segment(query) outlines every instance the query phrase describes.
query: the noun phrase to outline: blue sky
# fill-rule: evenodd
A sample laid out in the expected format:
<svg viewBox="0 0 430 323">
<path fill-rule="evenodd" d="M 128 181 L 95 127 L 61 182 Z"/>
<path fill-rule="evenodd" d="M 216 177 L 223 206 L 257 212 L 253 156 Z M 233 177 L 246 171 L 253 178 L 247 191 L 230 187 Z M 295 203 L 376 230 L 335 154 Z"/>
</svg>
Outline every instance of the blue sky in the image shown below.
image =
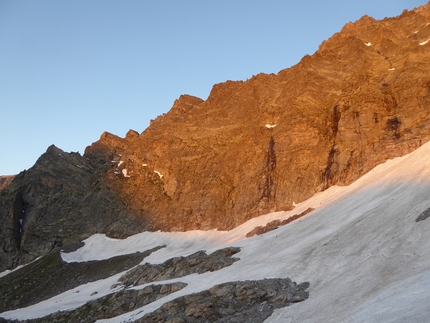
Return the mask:
<svg viewBox="0 0 430 323">
<path fill-rule="evenodd" d="M 206 100 L 213 85 L 228 80 L 244 80 L 261 72 L 274 73 L 298 63 L 304 55 L 314 53 L 322 41 L 328 38 L 350 21 L 355 21 L 365 14 L 380 19 L 399 15 L 405 9 L 412 9 L 427 2 L 423 0 L 404 0 L 252 1 L 221 0 L 213 1 L 193 0 L 113 1 L 107 0 L 91 1 L 60 1 L 54 0 L 24 1 L 0 0 L 0 175 L 14 174 L 31 167 L 48 146 L 53 144 L 66 151 L 77 151 L 81 153 L 105 131 L 124 137 L 129 128 L 141 132 L 149 125 L 149 121 L 168 111 L 180 94 L 191 94 Z"/>
</svg>

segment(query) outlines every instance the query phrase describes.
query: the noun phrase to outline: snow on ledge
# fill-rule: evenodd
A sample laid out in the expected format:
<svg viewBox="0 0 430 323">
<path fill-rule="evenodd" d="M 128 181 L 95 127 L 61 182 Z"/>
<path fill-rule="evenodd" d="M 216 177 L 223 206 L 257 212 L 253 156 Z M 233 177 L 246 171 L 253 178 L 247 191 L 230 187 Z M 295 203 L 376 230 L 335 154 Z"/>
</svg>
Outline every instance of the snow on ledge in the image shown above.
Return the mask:
<svg viewBox="0 0 430 323">
<path fill-rule="evenodd" d="M 277 126 L 275 125 L 266 124 L 265 127 L 269 129 L 272 129 Z"/>
<path fill-rule="evenodd" d="M 428 40 L 419 43 L 419 45 L 422 45 L 420 46 L 427 44 L 430 40 L 430 39 L 426 39 Z"/>
<path fill-rule="evenodd" d="M 161 180 L 163 177 L 163 175 L 159 172 L 155 170 L 154 171 L 157 175 L 158 173 L 158 175 L 160 178 Z"/>
<path fill-rule="evenodd" d="M 130 175 L 128 175 L 128 173 L 127 169 L 122 169 L 122 173 L 124 177 L 130 177 Z"/>
</svg>

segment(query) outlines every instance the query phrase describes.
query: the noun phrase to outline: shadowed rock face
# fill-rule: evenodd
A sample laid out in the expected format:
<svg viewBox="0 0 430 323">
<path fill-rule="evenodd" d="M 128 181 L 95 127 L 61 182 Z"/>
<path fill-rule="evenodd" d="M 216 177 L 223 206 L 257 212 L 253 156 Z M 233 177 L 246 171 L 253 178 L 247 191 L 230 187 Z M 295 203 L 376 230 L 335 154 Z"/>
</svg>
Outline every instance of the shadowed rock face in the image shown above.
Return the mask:
<svg viewBox="0 0 430 323">
<path fill-rule="evenodd" d="M 228 247 L 209 254 L 202 250 L 188 256 L 171 258 L 162 264 L 149 264 L 139 265 L 129 270 L 111 287 L 112 293 L 98 298 L 96 289 L 91 295 L 95 298 L 76 309 L 56 312 L 40 318 L 23 320 L 27 323 L 52 322 L 93 322 L 97 320 L 117 316 L 132 311 L 186 287 L 187 283 L 179 282 L 161 283 L 175 278 L 188 276 L 196 273 L 200 274 L 210 271 L 218 271 L 241 259 L 232 256 L 241 250 L 236 247 Z M 298 284 L 287 278 L 235 281 L 212 286 L 209 290 L 177 297 L 165 303 L 155 311 L 146 315 L 135 322 L 262 322 L 273 313 L 274 309 L 283 307 L 306 300 L 309 296 L 307 290 L 309 283 Z M 32 304 L 59 294 L 66 289 L 70 289 L 88 282 L 97 280 L 129 268 L 153 252 L 161 248 L 161 246 L 144 252 L 116 257 L 104 260 L 79 263 L 65 263 L 61 260 L 58 250 L 0 279 L 0 286 L 5 292 L 0 297 L 0 306 L 4 309 L 14 309 Z M 143 288 L 135 289 L 135 286 L 146 284 Z M 161 284 L 149 284 L 157 281 Z"/>
<path fill-rule="evenodd" d="M 87 302 L 86 304 L 72 311 L 57 312 L 47 316 L 37 319 L 32 319 L 20 321 L 26 323 L 66 323 L 70 322 L 93 323 L 101 319 L 115 317 L 141 307 L 154 301 L 184 288 L 187 284 L 179 282 L 167 284 L 150 285 L 141 290 L 123 290 L 108 295 L 99 299 Z M 0 323 L 2 322 L 0 317 Z"/>
<path fill-rule="evenodd" d="M 146 315 L 135 322 L 168 322 L 172 323 L 191 322 L 199 323 L 210 322 L 243 322 L 258 323 L 262 322 L 270 316 L 276 308 L 281 308 L 308 299 L 309 293 L 305 291 L 309 286 L 308 282 L 298 285 L 287 278 L 285 279 L 267 279 L 256 281 L 247 281 L 231 282 L 217 285 L 208 290 L 195 294 L 187 295 L 166 303 L 154 312 Z"/>
<path fill-rule="evenodd" d="M 313 211 L 315 209 L 313 208 L 309 208 L 299 214 L 296 214 L 284 220 L 274 220 L 268 223 L 263 227 L 264 226 L 258 226 L 246 234 L 246 237 L 252 237 L 256 235 L 259 235 L 275 230 L 281 226 L 283 226 L 296 220 L 300 218 Z"/>
<path fill-rule="evenodd" d="M 125 236 L 144 230 L 230 229 L 255 216 L 272 211 L 292 209 L 293 202 L 299 202 L 332 185 L 349 184 L 384 160 L 411 152 L 430 138 L 430 41 L 430 4 L 411 11 L 405 11 L 398 17 L 378 21 L 366 16 L 348 25 L 323 43 L 313 56 L 305 56 L 297 65 L 274 74 L 259 74 L 246 81 L 228 81 L 214 86 L 206 101 L 186 94 L 179 98 L 168 113 L 152 121 L 150 126 L 140 134 L 132 130 L 123 138 L 107 133 L 86 149 L 84 156 L 74 153 L 67 154 L 55 147 L 50 147 L 31 169 L 18 175 L 0 194 L 0 270 L 13 267 L 48 252 L 54 247 L 79 241 L 96 232 L 104 232 L 112 236 Z"/>
<path fill-rule="evenodd" d="M 166 280 L 185 276 L 196 273 L 201 274 L 210 271 L 215 271 L 231 265 L 240 259 L 232 256 L 240 251 L 240 248 L 234 247 L 230 247 L 218 250 L 209 255 L 207 255 L 205 251 L 200 251 L 186 257 L 177 257 L 170 259 L 162 264 L 145 264 L 137 266 L 128 272 L 119 279 L 120 282 L 126 286 L 136 286 L 150 282 Z"/>
<path fill-rule="evenodd" d="M 15 176 L 13 175 L 9 176 L 0 176 L 0 191 L 4 189 L 11 183 Z"/>
<path fill-rule="evenodd" d="M 136 220 L 126 211 L 126 207 L 116 198 L 114 193 L 107 189 L 101 182 L 102 176 L 111 165 L 97 159 L 84 158 L 77 153 L 66 153 L 52 145 L 38 160 L 32 168 L 17 175 L 13 182 L 0 192 L 0 271 L 28 262 L 58 247 L 71 250 L 79 246 L 78 242 L 97 232 L 105 233 L 113 237 L 123 238 L 131 234 L 150 228 L 143 219 Z"/>
<path fill-rule="evenodd" d="M 68 263 L 63 261 L 58 249 L 43 257 L 3 277 L 0 277 L 0 288 L 2 292 L 0 296 L 0 312 L 26 307 L 30 305 L 35 304 L 81 285 L 82 285 L 112 276 L 139 264 L 142 260 L 153 252 L 162 247 L 158 247 L 145 251 L 127 255 L 123 255 L 100 261 L 92 261 L 80 263 Z"/>
</svg>

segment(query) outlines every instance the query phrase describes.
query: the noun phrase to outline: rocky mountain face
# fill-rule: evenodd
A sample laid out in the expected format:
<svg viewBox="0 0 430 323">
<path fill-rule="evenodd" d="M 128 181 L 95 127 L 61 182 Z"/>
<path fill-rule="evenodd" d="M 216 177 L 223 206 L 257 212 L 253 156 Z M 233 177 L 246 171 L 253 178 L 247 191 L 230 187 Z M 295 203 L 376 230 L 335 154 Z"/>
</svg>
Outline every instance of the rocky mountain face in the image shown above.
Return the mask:
<svg viewBox="0 0 430 323">
<path fill-rule="evenodd" d="M 187 95 L 181 96 L 166 115 L 158 117 L 141 135 L 131 130 L 124 139 L 105 132 L 98 141 L 86 149 L 85 156 L 101 154 L 116 163 L 104 176 L 104 183 L 114 191 L 135 215 L 144 217 L 148 215 L 157 229 L 168 230 L 209 229 L 230 229 L 252 217 L 272 211 L 292 209 L 293 202 L 299 202 L 332 185 L 349 184 L 381 162 L 411 152 L 429 139 L 430 129 L 430 52 L 430 5 L 411 11 L 404 11 L 400 16 L 379 21 L 367 16 L 354 23 L 349 23 L 338 33 L 323 43 L 314 55 L 304 57 L 297 65 L 281 71 L 276 75 L 259 74 L 246 81 L 230 81 L 215 85 L 206 101 Z"/>
<path fill-rule="evenodd" d="M 114 194 L 101 184 L 101 180 L 104 173 L 110 168 L 110 164 L 106 165 L 103 161 L 83 157 L 76 153 L 66 153 L 52 145 L 37 161 L 33 167 L 21 173 L 4 189 L 0 191 L 0 239 L 2 249 L 0 253 L 0 271 L 28 262 L 59 247 L 71 250 L 80 246 L 79 242 L 96 232 L 103 232 L 113 237 L 125 237 L 132 232 L 136 233 L 148 229 L 142 220 L 137 221 L 131 217 L 122 203 L 118 202 Z"/>
<path fill-rule="evenodd" d="M 11 183 L 15 176 L 13 175 L 11 176 L 0 176 L 0 191 L 4 189 Z"/>
<path fill-rule="evenodd" d="M 131 129 L 123 139 L 108 132 L 86 149 L 84 156 L 50 147 L 31 169 L 18 175 L 0 194 L 1 240 L 0 271 L 28 261 L 60 245 L 71 245 L 96 232 L 103 232 L 113 236 L 124 236 L 144 230 L 230 229 L 253 217 L 273 211 L 292 209 L 295 204 L 330 186 L 348 184 L 387 159 L 409 153 L 430 139 L 430 3 L 411 11 L 405 11 L 398 17 L 379 20 L 366 16 L 354 23 L 348 23 L 341 31 L 322 43 L 315 54 L 304 57 L 297 65 L 274 74 L 259 74 L 246 81 L 228 81 L 214 86 L 206 101 L 186 94 L 177 99 L 170 111 L 152 121 L 150 126 L 140 134 Z"/>
</svg>

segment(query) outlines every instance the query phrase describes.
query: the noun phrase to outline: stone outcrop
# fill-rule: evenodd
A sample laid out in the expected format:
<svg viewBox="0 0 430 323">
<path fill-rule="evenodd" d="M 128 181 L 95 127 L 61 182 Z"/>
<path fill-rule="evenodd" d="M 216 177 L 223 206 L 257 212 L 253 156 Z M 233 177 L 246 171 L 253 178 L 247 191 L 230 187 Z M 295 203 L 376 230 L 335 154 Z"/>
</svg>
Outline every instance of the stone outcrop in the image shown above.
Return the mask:
<svg viewBox="0 0 430 323">
<path fill-rule="evenodd" d="M 88 323 L 93 323 L 101 319 L 105 319 L 117 316 L 141 307 L 174 292 L 183 289 L 187 284 L 179 282 L 167 284 L 145 286 L 142 290 L 123 290 L 89 302 L 75 310 L 63 312 L 57 312 L 43 318 L 20 321 L 23 323 L 67 323 L 71 322 Z"/>
<path fill-rule="evenodd" d="M 107 133 L 86 149 L 84 156 L 74 153 L 67 154 L 52 145 L 33 167 L 18 175 L 0 194 L 0 271 L 29 261 L 60 245 L 67 246 L 83 239 L 96 232 L 102 232 L 112 236 L 125 236 L 145 230 L 230 229 L 255 216 L 269 212 L 292 209 L 294 202 L 300 202 L 333 185 L 347 185 L 387 159 L 411 152 L 430 139 L 430 3 L 411 11 L 405 11 L 398 17 L 379 20 L 366 16 L 353 23 L 348 23 L 341 31 L 322 43 L 314 54 L 305 56 L 297 65 L 274 74 L 259 74 L 246 81 L 228 81 L 214 86 L 206 101 L 186 94 L 177 99 L 170 111 L 152 121 L 150 126 L 141 133 L 131 130 L 123 138 Z"/>
<path fill-rule="evenodd" d="M 294 221 L 300 218 L 313 211 L 315 209 L 313 208 L 309 208 L 304 211 L 298 214 L 294 214 L 294 215 L 284 220 L 274 220 L 268 223 L 264 226 L 258 226 L 246 234 L 246 237 L 252 237 L 256 235 L 260 235 L 274 230 L 278 228 Z"/>
<path fill-rule="evenodd" d="M 171 258 L 162 264 L 147 264 L 140 265 L 134 268 L 121 277 L 119 281 L 126 286 L 136 286 L 150 282 L 166 280 L 185 276 L 196 273 L 201 274 L 210 271 L 210 272 L 219 270 L 230 265 L 239 260 L 240 259 L 232 256 L 240 251 L 240 248 L 234 247 L 229 247 L 227 248 L 221 249 L 207 255 L 205 251 L 200 251 L 188 256 Z"/>
<path fill-rule="evenodd" d="M 182 296 L 167 302 L 154 312 L 146 315 L 135 322 L 249 322 L 253 323 L 262 322 L 273 313 L 274 309 L 283 307 L 306 300 L 309 296 L 307 290 L 309 283 L 296 284 L 288 278 L 279 278 L 254 281 L 237 281 L 220 284 L 199 293 Z M 93 292 L 94 299 L 73 310 L 53 313 L 44 317 L 19 321 L 27 323 L 50 322 L 93 322 L 97 320 L 114 317 L 137 309 L 184 288 L 188 284 L 181 282 L 147 284 L 198 273 L 221 270 L 239 259 L 231 257 L 241 250 L 236 247 L 228 247 L 208 254 L 202 250 L 186 257 L 174 257 L 159 265 L 144 264 L 136 266 L 121 277 L 116 285 L 111 287 L 112 293 L 97 299 L 97 291 Z M 161 247 L 141 253 L 111 258 L 106 260 L 81 263 L 66 263 L 62 262 L 57 251 L 0 279 L 0 288 L 5 292 L 1 297 L 4 306 L 0 311 L 27 306 L 53 296 L 51 286 L 58 284 L 57 294 L 61 293 L 66 285 L 68 289 L 114 274 L 131 266 Z M 12 287 L 18 281 L 22 281 L 18 289 Z M 135 289 L 139 284 L 146 284 L 143 288 Z M 18 322 L 4 320 L 0 319 L 0 322 Z M 20 298 L 14 297 L 19 294 Z"/>
<path fill-rule="evenodd" d="M 428 218 L 429 216 L 430 218 L 430 208 L 429 208 L 424 211 L 417 217 L 416 222 L 419 222 L 424 220 Z"/>
<path fill-rule="evenodd" d="M 37 319 L 24 320 L 27 322 L 94 322 L 99 319 L 114 317 L 141 307 L 167 295 L 180 290 L 188 285 L 181 282 L 148 285 L 140 289 L 132 288 L 138 285 L 182 277 L 196 273 L 200 274 L 205 272 L 221 270 L 239 260 L 239 258 L 231 257 L 241 251 L 239 247 L 229 247 L 218 250 L 208 255 L 205 251 L 199 251 L 189 256 L 172 258 L 161 264 L 151 264 L 137 265 L 143 259 L 163 246 L 140 253 L 115 257 L 106 260 L 77 263 L 66 263 L 61 260 L 58 250 L 0 279 L 0 288 L 3 292 L 0 298 L 0 312 L 27 306 L 44 300 L 85 283 L 105 278 L 135 266 L 125 273 L 111 289 L 116 291 L 97 299 L 97 291 L 93 292 L 95 299 L 76 309 L 69 311 L 59 312 Z M 296 286 L 290 282 L 290 286 Z"/>
<path fill-rule="evenodd" d="M 166 303 L 154 312 L 146 315 L 141 319 L 135 322 L 160 322 L 179 323 L 186 322 L 199 323 L 212 322 L 225 323 L 238 322 L 261 323 L 272 314 L 274 309 L 284 307 L 288 305 L 306 300 L 309 295 L 306 290 L 310 284 L 306 283 L 298 285 L 287 278 L 285 279 L 266 279 L 259 281 L 230 282 L 215 286 L 208 290 L 195 294 L 183 296 Z"/>
</svg>

